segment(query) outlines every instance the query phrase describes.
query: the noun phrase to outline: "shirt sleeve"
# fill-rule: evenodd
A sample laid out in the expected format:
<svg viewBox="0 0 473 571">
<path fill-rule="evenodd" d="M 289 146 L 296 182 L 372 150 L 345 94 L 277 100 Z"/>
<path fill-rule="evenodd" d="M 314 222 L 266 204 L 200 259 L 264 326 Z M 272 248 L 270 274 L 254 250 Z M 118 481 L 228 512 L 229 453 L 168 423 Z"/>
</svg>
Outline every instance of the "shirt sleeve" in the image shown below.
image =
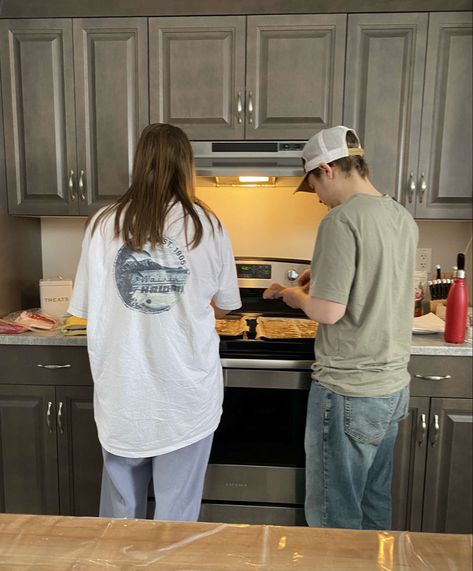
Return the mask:
<svg viewBox="0 0 473 571">
<path fill-rule="evenodd" d="M 349 297 L 356 270 L 356 253 L 357 249 L 355 236 L 347 223 L 336 218 L 325 218 L 320 225 L 315 246 L 311 267 L 311 277 L 310 296 L 346 305 Z"/>
<path fill-rule="evenodd" d="M 241 307 L 241 300 L 238 285 L 235 261 L 231 243 L 226 231 L 222 228 L 220 235 L 220 257 L 221 269 L 218 278 L 218 289 L 213 298 L 215 303 L 218 308 L 226 310 L 233 310 Z"/>
<path fill-rule="evenodd" d="M 81 254 L 74 282 L 74 285 L 72 295 L 67 312 L 78 317 L 87 318 L 88 314 L 88 295 L 89 273 L 89 256 L 90 234 L 90 223 L 84 235 L 82 245 Z"/>
</svg>

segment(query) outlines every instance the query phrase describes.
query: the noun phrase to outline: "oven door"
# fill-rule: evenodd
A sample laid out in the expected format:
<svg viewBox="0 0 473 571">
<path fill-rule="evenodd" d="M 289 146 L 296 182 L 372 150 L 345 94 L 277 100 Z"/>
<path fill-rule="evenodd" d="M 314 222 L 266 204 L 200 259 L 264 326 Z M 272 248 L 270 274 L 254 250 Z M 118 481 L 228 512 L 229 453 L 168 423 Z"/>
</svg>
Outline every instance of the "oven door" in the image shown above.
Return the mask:
<svg viewBox="0 0 473 571">
<path fill-rule="evenodd" d="M 222 418 L 215 435 L 205 482 L 201 520 L 247 523 L 269 523 L 285 525 L 304 524 L 303 507 L 305 492 L 304 468 L 305 464 L 304 435 L 310 371 L 255 369 L 224 369 L 225 392 Z"/>
</svg>

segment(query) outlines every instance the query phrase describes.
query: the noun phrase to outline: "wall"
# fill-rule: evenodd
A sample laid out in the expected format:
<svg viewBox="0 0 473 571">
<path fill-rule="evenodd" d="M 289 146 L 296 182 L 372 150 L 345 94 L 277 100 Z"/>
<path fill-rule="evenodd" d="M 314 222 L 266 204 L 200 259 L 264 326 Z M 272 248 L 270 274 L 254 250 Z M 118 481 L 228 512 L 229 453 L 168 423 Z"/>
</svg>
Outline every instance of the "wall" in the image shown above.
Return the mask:
<svg viewBox="0 0 473 571">
<path fill-rule="evenodd" d="M 229 232 L 236 256 L 250 256 L 311 259 L 317 228 L 327 209 L 312 195 L 303 193 L 293 194 L 292 188 L 267 189 L 263 188 L 198 188 L 198 194 L 217 214 Z M 85 218 L 42 218 L 43 273 L 45 278 L 60 275 L 73 278 L 80 254 L 81 241 L 85 222 Z M 444 271 L 450 271 L 455 262 L 457 253 L 465 250 L 472 233 L 472 221 L 418 221 L 420 237 L 418 246 L 432 248 L 432 267 L 439 263 Z M 471 246 L 467 258 L 469 267 L 467 277 L 472 277 Z M 473 279 L 469 279 L 470 288 Z"/>
</svg>

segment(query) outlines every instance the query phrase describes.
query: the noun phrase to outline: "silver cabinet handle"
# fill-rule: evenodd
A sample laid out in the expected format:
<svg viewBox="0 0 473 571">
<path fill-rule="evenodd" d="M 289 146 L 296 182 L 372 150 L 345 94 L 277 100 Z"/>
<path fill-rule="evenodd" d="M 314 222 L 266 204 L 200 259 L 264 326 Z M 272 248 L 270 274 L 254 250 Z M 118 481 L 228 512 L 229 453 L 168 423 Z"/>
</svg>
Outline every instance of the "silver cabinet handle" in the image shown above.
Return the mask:
<svg viewBox="0 0 473 571">
<path fill-rule="evenodd" d="M 60 365 L 54 364 L 37 364 L 37 367 L 41 368 L 50 369 L 57 369 L 70 368 L 73 366 L 69 364 Z"/>
<path fill-rule="evenodd" d="M 71 169 L 69 175 L 68 184 L 70 197 L 72 201 L 76 199 L 76 195 L 74 191 L 74 170 Z"/>
<path fill-rule="evenodd" d="M 411 171 L 409 175 L 408 192 L 408 199 L 409 203 L 413 203 L 413 198 L 416 191 L 416 185 L 414 177 L 414 172 Z"/>
<path fill-rule="evenodd" d="M 63 401 L 59 402 L 57 417 L 57 422 L 59 429 L 60 433 L 62 434 L 64 433 L 62 421 L 62 417 L 63 415 L 62 411 L 63 405 Z"/>
<path fill-rule="evenodd" d="M 423 443 L 427 432 L 427 427 L 426 414 L 422 413 L 420 417 L 420 436 L 418 440 L 418 444 L 420 447 Z"/>
<path fill-rule="evenodd" d="M 243 120 L 242 117 L 243 108 L 242 103 L 242 97 L 241 92 L 238 92 L 237 97 L 237 120 L 239 124 L 241 124 Z"/>
<path fill-rule="evenodd" d="M 448 374 L 443 376 L 431 375 L 424 375 L 416 374 L 415 377 L 416 378 L 432 381 L 438 381 L 442 380 L 451 379 L 451 375 Z"/>
<path fill-rule="evenodd" d="M 51 424 L 52 409 L 53 403 L 50 401 L 49 400 L 46 416 L 46 422 L 49 432 L 52 432 L 52 422 Z"/>
<path fill-rule="evenodd" d="M 249 91 L 248 98 L 248 122 L 249 124 L 253 124 L 253 114 L 254 110 L 253 103 L 253 95 L 252 91 Z"/>
<path fill-rule="evenodd" d="M 79 195 L 81 200 L 84 201 L 86 197 L 85 198 L 84 185 L 84 174 L 85 174 L 83 170 L 80 171 L 79 181 L 79 185 L 78 183 L 79 189 Z"/>
<path fill-rule="evenodd" d="M 440 429 L 439 422 L 439 416 L 435 414 L 434 417 L 432 425 L 432 430 L 430 440 L 431 446 L 433 447 L 437 444 Z"/>
<path fill-rule="evenodd" d="M 424 195 L 427 190 L 427 184 L 425 178 L 425 173 L 422 172 L 421 175 L 421 179 L 419 197 L 419 202 L 422 203 L 423 201 Z"/>
</svg>

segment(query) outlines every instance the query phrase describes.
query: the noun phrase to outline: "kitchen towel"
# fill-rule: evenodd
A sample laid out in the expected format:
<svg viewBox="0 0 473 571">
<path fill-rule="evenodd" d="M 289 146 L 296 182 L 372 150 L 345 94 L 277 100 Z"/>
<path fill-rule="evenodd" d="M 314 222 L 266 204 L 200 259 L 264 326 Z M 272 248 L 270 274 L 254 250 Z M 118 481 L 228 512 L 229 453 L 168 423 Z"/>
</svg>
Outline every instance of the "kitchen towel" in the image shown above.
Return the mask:
<svg viewBox="0 0 473 571">
<path fill-rule="evenodd" d="M 69 336 L 86 335 L 87 331 L 87 321 L 86 319 L 74 316 L 70 316 L 65 319 L 64 324 L 61 328 L 62 335 Z"/>
</svg>

